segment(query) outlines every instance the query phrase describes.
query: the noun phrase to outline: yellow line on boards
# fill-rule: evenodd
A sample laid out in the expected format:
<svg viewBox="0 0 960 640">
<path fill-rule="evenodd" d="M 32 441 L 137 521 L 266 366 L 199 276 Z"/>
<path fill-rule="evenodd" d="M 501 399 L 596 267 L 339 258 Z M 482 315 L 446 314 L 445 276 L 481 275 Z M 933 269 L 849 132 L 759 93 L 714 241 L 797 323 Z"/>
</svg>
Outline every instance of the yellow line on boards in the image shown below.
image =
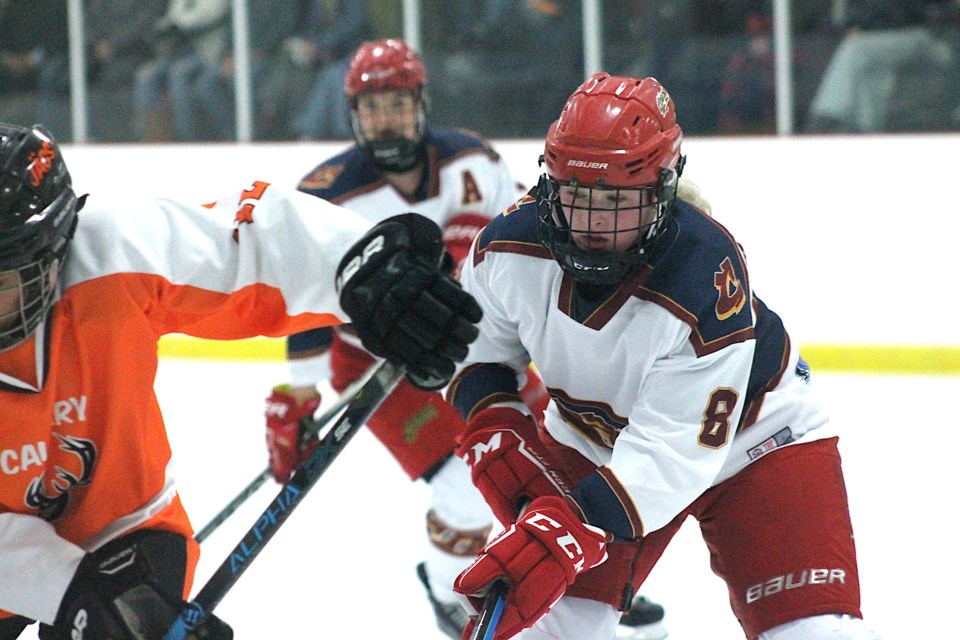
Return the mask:
<svg viewBox="0 0 960 640">
<path fill-rule="evenodd" d="M 801 345 L 801 355 L 810 365 L 813 371 L 904 374 L 939 374 L 960 375 L 960 345 L 941 346 L 925 345 Z"/>
<path fill-rule="evenodd" d="M 941 346 L 901 345 L 841 345 L 811 344 L 801 346 L 801 354 L 815 372 L 820 371 L 904 374 L 943 374 L 960 375 L 960 345 Z M 193 338 L 177 334 L 164 336 L 159 344 L 159 356 L 163 358 L 261 361 L 274 360 L 283 360 L 285 356 L 285 339 L 267 338 L 256 338 L 232 341 L 216 341 Z"/>
<path fill-rule="evenodd" d="M 159 343 L 158 354 L 162 358 L 229 360 L 266 361 L 286 359 L 285 339 L 273 338 L 254 338 L 239 340 L 205 340 L 178 334 L 170 334 L 162 337 Z"/>
</svg>

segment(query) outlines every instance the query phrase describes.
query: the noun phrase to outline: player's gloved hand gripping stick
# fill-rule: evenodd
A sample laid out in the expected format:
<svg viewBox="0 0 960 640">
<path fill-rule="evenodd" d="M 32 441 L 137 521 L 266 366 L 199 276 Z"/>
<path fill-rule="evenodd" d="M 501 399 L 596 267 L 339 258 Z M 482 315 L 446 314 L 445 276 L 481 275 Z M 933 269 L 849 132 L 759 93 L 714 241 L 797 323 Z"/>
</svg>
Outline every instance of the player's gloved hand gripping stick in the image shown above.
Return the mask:
<svg viewBox="0 0 960 640">
<path fill-rule="evenodd" d="M 360 339 L 369 351 L 387 359 L 378 365 L 369 381 L 351 398 L 346 409 L 245 536 L 169 628 L 162 640 L 181 640 L 206 619 L 344 447 L 405 375 L 422 388 L 439 388 L 448 384 L 457 363 L 465 358 L 470 343 L 477 337 L 482 312 L 476 301 L 438 268 L 443 252 L 441 231 L 432 221 L 416 214 L 403 214 L 377 224 L 346 252 L 337 269 L 337 288 L 342 309 L 347 312 Z"/>
<path fill-rule="evenodd" d="M 321 431 L 339 415 L 376 372 L 376 367 L 371 367 L 368 372 L 344 390 L 337 402 L 317 418 L 307 421 L 303 428 L 303 439 L 304 443 L 312 442 L 314 438 L 318 437 Z M 193 536 L 197 542 L 201 543 L 207 538 L 221 525 L 271 477 L 271 469 L 267 467 L 245 487 L 219 512 L 203 527 Z"/>
<path fill-rule="evenodd" d="M 369 351 L 377 355 L 406 365 L 408 378 L 419 388 L 430 390 L 444 387 L 454 372 L 455 363 L 465 357 L 469 345 L 479 333 L 475 326 L 483 313 L 472 297 L 446 275 L 450 268 L 445 262 L 450 256 L 445 253 L 441 231 L 435 223 L 418 214 L 402 214 L 387 219 L 376 225 L 346 253 L 338 269 L 338 283 L 342 307 L 350 316 L 354 329 Z M 232 501 L 194 536 L 201 543 L 269 479 L 272 471 L 268 468 L 250 482 Z M 336 405 L 304 427 L 303 442 L 310 442 L 343 408 L 362 383 L 362 379 L 345 391 Z"/>
</svg>

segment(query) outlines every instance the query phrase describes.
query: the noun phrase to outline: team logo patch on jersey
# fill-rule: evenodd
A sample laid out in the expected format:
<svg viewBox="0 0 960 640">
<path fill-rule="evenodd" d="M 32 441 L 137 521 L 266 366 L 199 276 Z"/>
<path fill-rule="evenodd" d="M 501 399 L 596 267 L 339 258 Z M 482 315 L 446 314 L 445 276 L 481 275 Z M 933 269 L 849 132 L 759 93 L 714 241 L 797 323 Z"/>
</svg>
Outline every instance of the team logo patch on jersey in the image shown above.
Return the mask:
<svg viewBox="0 0 960 640">
<path fill-rule="evenodd" d="M 46 482 L 44 473 L 30 481 L 23 501 L 27 507 L 38 511 L 40 517 L 49 522 L 56 521 L 66 509 L 70 489 L 75 486 L 84 486 L 90 483 L 97 460 L 97 449 L 93 442 L 82 438 L 54 433 L 54 437 L 60 442 L 59 448 L 74 455 L 77 463 L 74 469 L 69 470 L 59 465 L 56 466 L 57 476 Z"/>
<path fill-rule="evenodd" d="M 718 319 L 722 321 L 740 312 L 746 303 L 746 292 L 735 272 L 732 262 L 728 256 L 721 263 L 718 271 L 714 273 L 714 285 L 718 292 L 718 297 L 715 307 L 715 312 Z"/>
<path fill-rule="evenodd" d="M 254 209 L 256 205 L 262 197 L 269 184 L 269 183 L 261 181 L 255 181 L 249 189 L 243 191 L 241 194 L 234 220 L 234 230 L 232 236 L 235 242 L 239 242 L 239 229 L 240 225 L 253 223 L 254 219 Z"/>
<path fill-rule="evenodd" d="M 407 443 L 412 443 L 416 441 L 418 435 L 424 427 L 432 421 L 439 415 L 439 411 L 433 406 L 428 404 L 412 416 L 403 421 L 403 441 Z"/>
<path fill-rule="evenodd" d="M 518 210 L 522 206 L 526 204 L 531 203 L 535 201 L 535 197 L 529 195 L 525 195 L 515 203 L 511 205 L 504 210 L 502 214 L 504 217 Z"/>
<path fill-rule="evenodd" d="M 301 189 L 326 189 L 332 186 L 337 178 L 343 170 L 343 165 L 325 165 L 320 167 L 309 175 L 302 179 L 300 186 Z"/>
</svg>

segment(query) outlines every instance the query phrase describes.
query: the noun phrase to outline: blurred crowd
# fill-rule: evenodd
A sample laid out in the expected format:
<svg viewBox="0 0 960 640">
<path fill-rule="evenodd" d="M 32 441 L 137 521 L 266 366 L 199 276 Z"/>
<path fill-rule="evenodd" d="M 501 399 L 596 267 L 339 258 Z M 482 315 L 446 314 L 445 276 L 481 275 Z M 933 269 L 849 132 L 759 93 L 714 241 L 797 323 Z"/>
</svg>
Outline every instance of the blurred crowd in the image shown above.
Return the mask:
<svg viewBox="0 0 960 640">
<path fill-rule="evenodd" d="M 793 130 L 799 133 L 838 133 L 960 130 L 960 0 L 793 0 L 790 12 Z M 233 140 L 237 137 L 232 0 L 83 0 L 88 139 L 96 142 Z M 421 0 L 421 52 L 430 72 L 431 118 L 442 125 L 471 128 L 489 137 L 540 137 L 570 91 L 584 78 L 583 3 L 573 0 Z M 611 72 L 660 78 L 671 87 L 690 135 L 764 134 L 777 132 L 772 0 L 678 0 L 667 2 L 600 1 L 604 69 Z M 365 39 L 404 36 L 402 0 L 246 0 L 253 137 L 257 140 L 350 139 L 350 122 L 342 84 L 350 53 Z M 25 125 L 42 122 L 64 142 L 72 139 L 71 65 L 66 0 L 0 0 L 0 120 Z"/>
</svg>

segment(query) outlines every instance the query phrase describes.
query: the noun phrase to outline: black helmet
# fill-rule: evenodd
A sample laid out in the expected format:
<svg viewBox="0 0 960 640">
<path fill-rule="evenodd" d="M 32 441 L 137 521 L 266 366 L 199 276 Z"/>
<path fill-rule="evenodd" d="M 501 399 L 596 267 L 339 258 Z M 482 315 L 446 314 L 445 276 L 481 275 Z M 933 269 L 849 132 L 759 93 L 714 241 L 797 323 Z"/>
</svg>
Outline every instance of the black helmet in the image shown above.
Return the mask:
<svg viewBox="0 0 960 640">
<path fill-rule="evenodd" d="M 57 143 L 43 127 L 38 125 L 28 128 L 0 123 L 0 280 L 0 299 L 14 289 L 19 290 L 19 304 L 12 307 L 4 305 L 0 314 L 0 350 L 12 347 L 27 339 L 42 321 L 55 300 L 57 277 L 62 260 L 77 223 L 78 200 L 71 186 L 71 179 Z"/>
</svg>

